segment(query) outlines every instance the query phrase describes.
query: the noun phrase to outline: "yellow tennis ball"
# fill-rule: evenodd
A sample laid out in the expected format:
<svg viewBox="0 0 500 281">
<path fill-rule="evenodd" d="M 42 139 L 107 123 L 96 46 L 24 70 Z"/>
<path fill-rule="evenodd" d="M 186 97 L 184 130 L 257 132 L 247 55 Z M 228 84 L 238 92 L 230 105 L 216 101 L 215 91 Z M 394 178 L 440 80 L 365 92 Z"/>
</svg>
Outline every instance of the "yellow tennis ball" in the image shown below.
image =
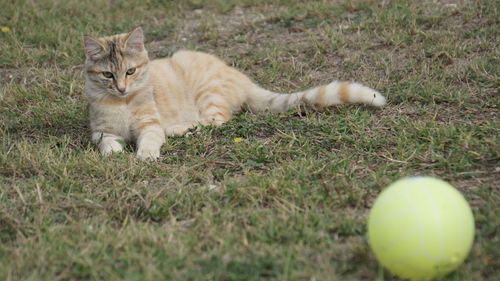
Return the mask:
<svg viewBox="0 0 500 281">
<path fill-rule="evenodd" d="M 462 195 L 449 184 L 439 179 L 428 177 L 413 177 L 399 180 L 392 184 L 379 195 L 371 209 L 368 221 L 368 237 L 370 246 L 381 264 L 395 274 L 401 277 L 415 280 L 439 277 L 443 276 L 457 268 L 467 256 L 472 246 L 474 233 L 474 220 L 470 207 Z"/>
</svg>

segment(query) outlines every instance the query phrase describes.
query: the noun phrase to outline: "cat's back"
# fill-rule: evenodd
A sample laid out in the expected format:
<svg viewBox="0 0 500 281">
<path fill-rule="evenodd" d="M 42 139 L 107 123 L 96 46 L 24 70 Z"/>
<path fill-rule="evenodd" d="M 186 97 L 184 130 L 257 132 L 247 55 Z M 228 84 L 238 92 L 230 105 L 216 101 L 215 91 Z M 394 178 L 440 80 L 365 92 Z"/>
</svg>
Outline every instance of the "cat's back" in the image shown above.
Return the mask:
<svg viewBox="0 0 500 281">
<path fill-rule="evenodd" d="M 205 84 L 210 80 L 217 79 L 233 71 L 230 67 L 226 65 L 223 61 L 212 55 L 206 53 L 193 51 L 182 50 L 175 53 L 169 58 L 157 59 L 150 61 L 150 71 L 152 83 L 155 89 L 155 92 L 159 95 L 167 94 L 168 95 L 184 94 L 191 95 L 196 89 Z"/>
<path fill-rule="evenodd" d="M 201 52 L 185 50 L 182 50 L 175 53 L 174 54 L 171 59 L 178 64 L 184 68 L 201 68 L 205 66 L 207 67 L 220 66 L 225 66 L 225 63 L 217 57 L 210 54 Z"/>
<path fill-rule="evenodd" d="M 150 61 L 149 70 L 154 83 L 158 80 L 162 80 L 169 77 L 170 76 L 182 76 L 183 72 L 178 65 L 174 62 L 173 62 L 171 58 L 164 58 L 160 59 L 157 59 Z"/>
<path fill-rule="evenodd" d="M 169 58 L 165 58 L 157 59 L 150 61 L 150 66 L 152 73 L 156 76 L 164 74 L 168 74 L 172 73 L 174 74 L 181 75 L 188 74 L 185 72 L 191 72 L 205 68 L 216 66 L 222 67 L 226 66 L 224 62 L 218 58 L 212 55 L 206 53 L 193 51 L 182 50 L 175 53 Z"/>
<path fill-rule="evenodd" d="M 157 59 L 150 61 L 149 70 L 151 77 L 151 83 L 152 83 L 156 93 L 161 95 L 164 91 L 173 92 L 183 92 L 185 83 L 184 78 L 184 72 L 178 64 L 174 62 L 171 58 L 164 58 L 160 59 Z"/>
</svg>

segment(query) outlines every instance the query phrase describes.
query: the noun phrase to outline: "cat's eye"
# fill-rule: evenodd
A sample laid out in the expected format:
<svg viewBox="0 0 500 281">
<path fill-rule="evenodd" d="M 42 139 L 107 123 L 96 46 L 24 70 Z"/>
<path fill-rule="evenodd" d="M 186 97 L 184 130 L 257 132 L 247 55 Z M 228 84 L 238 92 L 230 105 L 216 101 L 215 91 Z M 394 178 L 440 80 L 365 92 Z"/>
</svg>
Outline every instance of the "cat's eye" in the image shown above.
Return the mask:
<svg viewBox="0 0 500 281">
<path fill-rule="evenodd" d="M 102 72 L 102 75 L 106 78 L 113 78 L 114 77 L 112 73 L 110 72 Z"/>
<path fill-rule="evenodd" d="M 131 75 L 135 73 L 136 69 L 135 67 L 133 68 L 128 69 L 126 73 L 127 75 Z"/>
</svg>

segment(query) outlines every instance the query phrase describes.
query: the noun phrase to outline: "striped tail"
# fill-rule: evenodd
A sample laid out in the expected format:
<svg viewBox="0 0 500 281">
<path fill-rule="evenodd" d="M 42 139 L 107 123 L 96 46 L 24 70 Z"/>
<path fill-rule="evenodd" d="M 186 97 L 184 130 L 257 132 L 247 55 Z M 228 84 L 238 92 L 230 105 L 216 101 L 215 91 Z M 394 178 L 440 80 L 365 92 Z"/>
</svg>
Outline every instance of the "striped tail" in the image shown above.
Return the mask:
<svg viewBox="0 0 500 281">
<path fill-rule="evenodd" d="M 332 105 L 341 104 L 350 104 L 359 103 L 379 107 L 385 105 L 386 101 L 385 97 L 374 89 L 355 83 L 334 81 L 332 83 L 314 88 L 301 92 L 286 94 L 275 93 L 261 88 L 256 87 L 250 94 L 246 103 L 251 111 L 263 111 L 268 110 L 274 112 L 283 112 L 295 107 L 302 103 L 304 103 L 319 110 Z"/>
</svg>

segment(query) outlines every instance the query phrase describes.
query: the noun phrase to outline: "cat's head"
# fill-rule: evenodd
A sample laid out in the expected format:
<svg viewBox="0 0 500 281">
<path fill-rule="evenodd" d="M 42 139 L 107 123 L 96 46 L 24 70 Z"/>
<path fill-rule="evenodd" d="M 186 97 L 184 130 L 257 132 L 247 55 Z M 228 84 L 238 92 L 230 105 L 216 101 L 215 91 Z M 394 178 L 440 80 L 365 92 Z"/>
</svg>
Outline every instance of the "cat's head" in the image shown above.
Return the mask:
<svg viewBox="0 0 500 281">
<path fill-rule="evenodd" d="M 84 37 L 84 45 L 86 57 L 85 66 L 85 75 L 92 88 L 102 93 L 115 95 L 120 97 L 124 97 L 144 87 L 149 83 L 148 66 L 149 61 L 147 52 L 144 47 L 144 38 L 142 29 L 138 26 L 133 32 L 106 37 L 96 38 Z"/>
</svg>

